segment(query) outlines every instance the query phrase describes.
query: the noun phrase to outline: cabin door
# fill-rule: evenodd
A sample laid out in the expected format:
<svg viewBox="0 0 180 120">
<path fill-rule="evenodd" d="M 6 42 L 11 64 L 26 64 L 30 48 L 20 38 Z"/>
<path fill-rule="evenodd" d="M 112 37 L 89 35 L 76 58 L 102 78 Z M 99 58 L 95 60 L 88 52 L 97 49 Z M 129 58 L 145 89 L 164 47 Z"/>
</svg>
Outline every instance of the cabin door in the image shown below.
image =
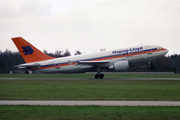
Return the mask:
<svg viewBox="0 0 180 120">
<path fill-rule="evenodd" d="M 152 50 L 150 46 L 148 46 L 147 48 L 146 46 L 147 54 L 147 55 L 151 55 L 152 54 Z"/>
<path fill-rule="evenodd" d="M 60 69 L 60 61 L 59 60 L 56 60 L 54 61 L 55 69 Z"/>
</svg>

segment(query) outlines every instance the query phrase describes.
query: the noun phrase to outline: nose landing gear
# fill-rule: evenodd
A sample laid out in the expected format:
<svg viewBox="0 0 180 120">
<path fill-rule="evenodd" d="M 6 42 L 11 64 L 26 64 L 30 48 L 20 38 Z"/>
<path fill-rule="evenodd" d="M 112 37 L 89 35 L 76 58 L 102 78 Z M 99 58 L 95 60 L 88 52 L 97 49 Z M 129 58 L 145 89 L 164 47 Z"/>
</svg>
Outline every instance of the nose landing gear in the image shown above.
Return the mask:
<svg viewBox="0 0 180 120">
<path fill-rule="evenodd" d="M 148 66 L 147 69 L 150 70 L 151 70 L 151 62 L 148 62 Z"/>
</svg>

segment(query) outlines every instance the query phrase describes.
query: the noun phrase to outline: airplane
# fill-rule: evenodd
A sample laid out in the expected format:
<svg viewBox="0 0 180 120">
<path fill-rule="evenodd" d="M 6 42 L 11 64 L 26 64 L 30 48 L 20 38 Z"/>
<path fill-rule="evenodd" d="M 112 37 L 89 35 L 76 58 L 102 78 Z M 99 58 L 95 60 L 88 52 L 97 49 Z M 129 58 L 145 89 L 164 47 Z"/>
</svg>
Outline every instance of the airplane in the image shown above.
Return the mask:
<svg viewBox="0 0 180 120">
<path fill-rule="evenodd" d="M 19 69 L 32 70 L 38 71 L 46 73 L 52 72 L 59 73 L 78 73 L 85 72 L 98 71 L 94 78 L 99 79 L 97 78 L 103 79 L 104 75 L 105 74 L 101 74 L 101 71 L 105 69 L 108 70 L 118 71 L 127 70 L 129 66 L 130 63 L 145 62 L 149 62 L 153 60 L 157 59 L 165 55 L 168 51 L 168 50 L 160 46 L 150 45 L 143 45 L 125 48 L 113 50 L 104 51 L 88 54 L 84 54 L 73 56 L 64 57 L 58 58 L 51 57 L 45 54 L 28 42 L 21 37 L 12 38 L 13 41 L 20 53 L 26 63 L 24 64 L 16 65 L 15 67 L 19 68 Z"/>
</svg>

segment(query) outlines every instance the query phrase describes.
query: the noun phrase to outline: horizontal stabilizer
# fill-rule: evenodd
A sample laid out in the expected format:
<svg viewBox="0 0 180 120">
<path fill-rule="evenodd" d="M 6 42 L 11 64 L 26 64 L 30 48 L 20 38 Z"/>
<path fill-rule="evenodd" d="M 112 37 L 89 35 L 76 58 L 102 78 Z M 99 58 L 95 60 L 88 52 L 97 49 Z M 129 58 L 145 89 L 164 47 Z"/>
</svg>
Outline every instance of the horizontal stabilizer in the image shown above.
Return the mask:
<svg viewBox="0 0 180 120">
<path fill-rule="evenodd" d="M 40 64 L 39 63 L 35 63 L 33 64 L 23 64 L 14 66 L 14 67 L 18 67 L 20 69 L 32 69 L 30 68 L 35 69 L 36 69 L 40 67 Z"/>
</svg>

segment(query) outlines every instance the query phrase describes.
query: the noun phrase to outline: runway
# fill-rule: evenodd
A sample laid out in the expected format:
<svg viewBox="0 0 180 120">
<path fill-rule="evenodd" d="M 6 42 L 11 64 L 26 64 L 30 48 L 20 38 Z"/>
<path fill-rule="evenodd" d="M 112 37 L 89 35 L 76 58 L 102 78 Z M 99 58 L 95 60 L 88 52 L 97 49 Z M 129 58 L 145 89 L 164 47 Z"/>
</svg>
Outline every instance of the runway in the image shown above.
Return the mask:
<svg viewBox="0 0 180 120">
<path fill-rule="evenodd" d="M 46 105 L 63 106 L 85 106 L 89 105 L 106 106 L 180 106 L 180 101 L 121 101 L 105 100 L 0 100 L 0 105 Z"/>
<path fill-rule="evenodd" d="M 29 80 L 180 80 L 180 78 L 105 78 L 101 79 L 89 78 L 0 78 L 0 80 L 26 80 L 24 79 Z"/>
</svg>

